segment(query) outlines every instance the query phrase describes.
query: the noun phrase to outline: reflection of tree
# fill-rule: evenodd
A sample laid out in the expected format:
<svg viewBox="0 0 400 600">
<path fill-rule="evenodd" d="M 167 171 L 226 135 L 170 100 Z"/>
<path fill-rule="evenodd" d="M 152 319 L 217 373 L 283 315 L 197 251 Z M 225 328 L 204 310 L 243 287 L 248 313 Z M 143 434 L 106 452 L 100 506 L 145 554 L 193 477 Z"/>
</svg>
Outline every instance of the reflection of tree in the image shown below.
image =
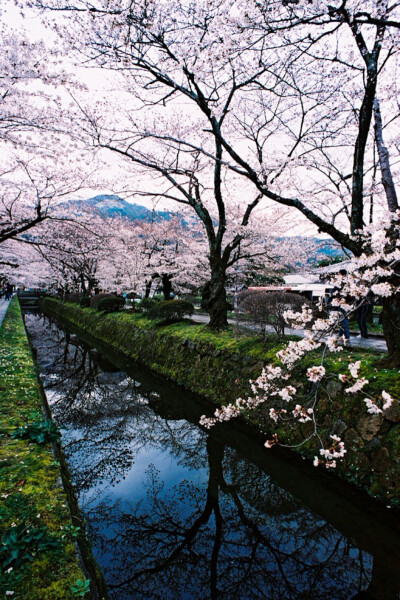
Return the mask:
<svg viewBox="0 0 400 600">
<path fill-rule="evenodd" d="M 113 485 L 119 482 L 131 468 L 136 454 L 143 448 L 155 444 L 159 447 L 169 447 L 181 465 L 199 469 L 204 461 L 200 432 L 193 437 L 193 427 L 182 421 L 178 425 L 154 414 L 147 404 L 157 400 L 155 393 L 124 373 L 117 370 L 99 353 L 50 321 L 33 315 L 27 315 L 26 320 L 36 348 L 47 397 L 51 406 L 53 417 L 58 425 L 66 428 L 63 434 L 63 445 L 73 481 L 78 494 L 104 484 Z M 49 363 L 47 356 L 53 357 Z"/>
<path fill-rule="evenodd" d="M 153 468 L 149 469 L 147 483 L 147 502 L 129 506 L 120 502 L 111 507 L 106 503 L 97 507 L 92 522 L 96 535 L 102 538 L 101 548 L 104 552 L 118 557 L 118 561 L 109 561 L 107 579 L 116 598 L 191 598 L 195 599 L 216 598 L 248 599 L 255 598 L 281 599 L 288 598 L 332 599 L 347 598 L 357 578 L 365 584 L 366 579 L 363 571 L 362 556 L 349 557 L 348 550 L 354 551 L 335 530 L 292 502 L 290 511 L 276 515 L 275 493 L 279 493 L 269 479 L 258 472 L 258 477 L 264 482 L 254 492 L 264 494 L 263 502 L 265 513 L 261 513 L 242 497 L 241 489 L 237 481 L 227 482 L 223 471 L 229 471 L 224 460 L 224 445 L 211 435 L 206 444 L 209 469 L 206 489 L 185 480 L 171 490 L 165 489 L 158 472 Z M 245 465 L 252 481 L 256 470 L 249 465 Z M 254 504 L 259 505 L 260 498 L 254 498 Z M 272 499 L 269 513 L 268 498 Z"/>
<path fill-rule="evenodd" d="M 103 357 L 73 336 L 32 316 L 28 324 L 36 346 L 46 389 L 56 421 L 67 428 L 63 435 L 69 466 L 88 521 L 94 547 L 107 576 L 114 597 L 120 599 L 218 598 L 241 599 L 345 599 L 366 587 L 372 558 L 357 549 L 327 523 L 303 507 L 291 494 L 280 489 L 268 475 L 262 459 L 240 446 L 235 429 L 229 440 L 229 427 L 214 430 L 209 438 L 194 425 L 204 410 L 201 406 L 192 411 L 190 401 L 173 390 L 170 397 L 165 383 L 159 389 L 161 397 L 145 385 L 105 364 Z M 170 454 L 189 478 L 169 488 L 155 467 L 147 468 L 146 496 L 132 506 L 125 500 L 116 501 L 109 489 L 129 473 L 137 457 L 150 449 Z M 384 568 L 375 561 L 370 589 L 375 597 Z M 395 599 L 396 583 L 385 585 L 390 592 L 381 598 Z"/>
</svg>

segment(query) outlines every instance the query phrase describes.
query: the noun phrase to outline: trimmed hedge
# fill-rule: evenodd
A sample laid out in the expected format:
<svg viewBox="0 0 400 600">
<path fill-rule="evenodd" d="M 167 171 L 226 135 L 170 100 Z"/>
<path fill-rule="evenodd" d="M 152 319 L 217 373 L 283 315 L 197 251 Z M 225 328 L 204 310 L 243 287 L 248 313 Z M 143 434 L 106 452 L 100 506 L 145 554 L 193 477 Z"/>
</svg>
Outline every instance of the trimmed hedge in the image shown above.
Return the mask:
<svg viewBox="0 0 400 600">
<path fill-rule="evenodd" d="M 124 305 L 125 301 L 123 297 L 114 296 L 114 297 L 101 298 L 97 304 L 97 311 L 103 311 L 106 313 L 110 313 L 119 311 Z"/>
<path fill-rule="evenodd" d="M 86 308 L 90 307 L 91 299 L 90 297 L 86 296 L 84 296 L 80 301 L 80 305 L 82 308 Z"/>
<path fill-rule="evenodd" d="M 65 295 L 65 302 L 75 303 L 79 304 L 82 297 L 82 294 L 78 293 L 70 293 Z"/>
<path fill-rule="evenodd" d="M 156 298 L 143 298 L 139 304 L 139 307 L 145 310 L 145 311 L 149 310 L 155 306 L 160 303 L 160 300 Z"/>
<path fill-rule="evenodd" d="M 194 311 L 194 305 L 190 302 L 186 300 L 168 300 L 166 301 L 157 302 L 147 311 L 147 316 L 152 319 L 159 320 L 167 322 L 178 321 L 183 319 L 185 315 L 191 316 Z"/>
<path fill-rule="evenodd" d="M 94 295 L 90 299 L 90 307 L 96 309 L 98 304 L 102 299 L 107 298 L 116 298 L 115 294 L 109 293 L 102 293 Z"/>
</svg>

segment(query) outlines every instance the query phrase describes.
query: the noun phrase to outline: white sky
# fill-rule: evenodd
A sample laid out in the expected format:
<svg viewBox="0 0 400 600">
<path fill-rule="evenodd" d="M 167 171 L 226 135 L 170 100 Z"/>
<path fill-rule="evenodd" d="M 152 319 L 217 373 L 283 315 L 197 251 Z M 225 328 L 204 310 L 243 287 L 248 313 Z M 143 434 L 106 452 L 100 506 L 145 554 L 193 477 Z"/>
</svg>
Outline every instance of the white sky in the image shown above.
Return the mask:
<svg viewBox="0 0 400 600">
<path fill-rule="evenodd" d="M 1 0 L 0 17 L 7 27 L 19 32 L 24 31 L 29 39 L 35 42 L 45 39 L 47 43 L 52 40 L 56 40 L 54 32 L 44 26 L 39 15 L 33 11 L 25 8 L 23 16 L 12 0 Z M 78 68 L 66 60 L 66 70 L 73 70 L 75 77 L 86 85 L 90 91 L 96 92 L 117 91 L 116 82 L 117 74 L 98 68 Z M 293 226 L 288 230 L 287 235 L 316 235 L 316 228 L 298 213 L 294 213 Z M 101 156 L 115 176 L 115 180 L 125 182 L 124 172 L 126 168 L 121 160 L 113 156 L 111 152 L 104 151 Z M 237 199 L 243 199 L 247 204 L 249 200 L 249 185 L 244 182 L 239 181 L 237 190 L 235 195 Z M 142 175 L 136 189 L 141 188 L 154 191 L 154 177 L 147 177 Z M 154 202 L 139 195 L 137 198 L 125 198 L 129 202 L 134 202 L 150 207 L 154 207 Z M 174 202 L 157 200 L 157 208 L 168 208 L 172 210 L 179 210 L 179 206 Z M 93 189 L 93 193 L 88 195 L 109 194 L 116 194 L 121 193 L 119 189 L 100 188 L 102 189 Z M 287 213 L 288 209 L 282 206 L 282 212 Z M 267 201 L 262 201 L 261 206 L 268 205 Z M 255 190 L 250 190 L 252 197 Z M 134 183 L 131 189 L 135 189 Z M 77 193 L 74 197 L 80 197 Z"/>
</svg>

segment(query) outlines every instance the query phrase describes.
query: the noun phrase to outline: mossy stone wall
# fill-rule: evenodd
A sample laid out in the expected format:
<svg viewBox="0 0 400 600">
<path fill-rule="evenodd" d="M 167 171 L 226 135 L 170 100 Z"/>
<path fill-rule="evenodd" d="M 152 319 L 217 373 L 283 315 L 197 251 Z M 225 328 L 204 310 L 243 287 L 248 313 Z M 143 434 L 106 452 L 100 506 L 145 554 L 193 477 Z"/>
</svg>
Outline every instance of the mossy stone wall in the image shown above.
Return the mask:
<svg viewBox="0 0 400 600">
<path fill-rule="evenodd" d="M 232 332 L 210 333 L 204 326 L 179 323 L 159 328 L 154 323 L 136 314 L 117 313 L 106 315 L 71 304 L 63 304 L 57 300 L 45 298 L 42 302 L 43 309 L 48 315 L 60 317 L 98 340 L 107 344 L 120 353 L 219 405 L 231 401 L 249 392 L 249 380 L 257 377 L 265 363 L 273 359 L 278 348 L 276 344 L 269 347 L 262 344 L 255 338 L 235 338 Z M 400 405 L 397 399 L 391 409 L 382 415 L 371 415 L 367 413 L 361 396 L 344 395 L 344 385 L 338 381 L 337 374 L 333 372 L 325 390 L 321 395 L 316 412 L 321 436 L 328 442 L 330 435 L 337 434 L 344 440 L 347 450 L 344 461 L 338 465 L 337 474 L 366 489 L 370 494 L 395 503 L 400 502 Z M 311 433 L 308 424 L 278 430 L 279 439 L 289 444 L 300 444 Z M 264 405 L 256 417 L 251 414 L 251 419 L 268 434 L 271 422 L 268 416 L 269 406 Z M 395 397 L 399 382 L 399 374 L 395 371 L 386 374 L 384 388 Z M 296 449 L 311 460 L 318 451 L 316 437 Z M 377 371 L 376 388 L 382 389 L 382 379 Z M 296 385 L 305 385 L 300 371 Z M 369 357 L 368 369 L 372 369 L 374 357 Z M 350 356 L 344 356 L 348 360 L 355 360 Z"/>
<path fill-rule="evenodd" d="M 150 321 L 133 314 L 115 313 L 107 315 L 72 304 L 62 304 L 56 300 L 45 298 L 42 302 L 42 307 L 47 314 L 65 319 L 83 331 L 104 342 L 127 357 L 149 368 L 176 383 L 218 404 L 234 400 L 242 393 L 249 392 L 249 379 L 259 376 L 265 361 L 256 354 L 244 355 L 239 352 L 239 347 L 245 340 L 240 341 L 229 348 L 224 347 L 225 336 L 206 332 L 204 326 L 181 327 L 179 323 L 158 328 Z M 252 350 L 259 350 L 258 342 L 253 344 Z"/>
</svg>

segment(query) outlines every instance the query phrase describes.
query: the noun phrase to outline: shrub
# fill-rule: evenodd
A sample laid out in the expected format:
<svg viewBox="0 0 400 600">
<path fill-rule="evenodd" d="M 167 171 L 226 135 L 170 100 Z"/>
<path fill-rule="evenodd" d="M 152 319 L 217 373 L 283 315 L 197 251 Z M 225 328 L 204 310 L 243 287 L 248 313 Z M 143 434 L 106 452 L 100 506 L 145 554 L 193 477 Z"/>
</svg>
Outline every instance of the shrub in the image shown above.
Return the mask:
<svg viewBox="0 0 400 600">
<path fill-rule="evenodd" d="M 91 303 L 91 298 L 87 296 L 86 296 L 82 298 L 81 297 L 80 304 L 81 308 L 83 308 L 90 307 Z"/>
<path fill-rule="evenodd" d="M 302 305 L 309 304 L 301 295 L 281 291 L 271 292 L 253 290 L 242 292 L 237 298 L 239 310 L 246 312 L 246 316 L 253 322 L 259 324 L 263 335 L 265 336 L 267 325 L 271 325 L 277 334 L 278 340 L 284 336 L 286 322 L 283 315 L 286 310 L 301 311 Z"/>
<path fill-rule="evenodd" d="M 82 296 L 80 293 L 71 293 L 65 295 L 65 302 L 74 303 L 75 303 L 79 304 Z"/>
<path fill-rule="evenodd" d="M 139 305 L 140 307 L 141 308 L 147 311 L 148 310 L 152 309 L 154 306 L 159 304 L 160 302 L 161 301 L 155 298 L 145 298 L 143 299 L 142 299 Z"/>
<path fill-rule="evenodd" d="M 91 297 L 90 302 L 90 307 L 96 309 L 99 302 L 101 300 L 104 298 L 116 298 L 115 294 L 109 293 L 100 293 Z"/>
<path fill-rule="evenodd" d="M 149 318 L 169 322 L 183 319 L 185 315 L 191 316 L 194 311 L 194 307 L 191 302 L 184 300 L 168 300 L 166 301 L 156 302 L 153 307 L 148 310 L 147 314 Z"/>
<path fill-rule="evenodd" d="M 125 302 L 123 297 L 114 296 L 100 299 L 97 305 L 97 311 L 103 311 L 107 313 L 116 312 L 120 310 L 124 306 Z"/>
</svg>

